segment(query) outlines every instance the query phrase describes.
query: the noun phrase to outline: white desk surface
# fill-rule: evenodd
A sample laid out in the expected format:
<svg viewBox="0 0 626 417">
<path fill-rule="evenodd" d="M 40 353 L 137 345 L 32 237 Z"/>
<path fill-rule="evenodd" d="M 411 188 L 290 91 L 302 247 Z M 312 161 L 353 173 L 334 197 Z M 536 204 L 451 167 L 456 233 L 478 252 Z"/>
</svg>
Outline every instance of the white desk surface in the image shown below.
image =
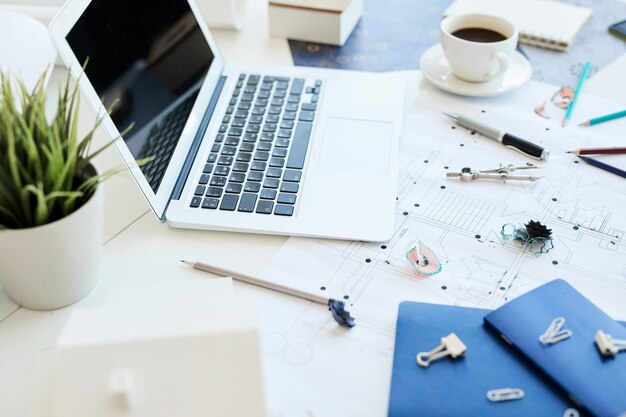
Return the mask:
<svg viewBox="0 0 626 417">
<path fill-rule="evenodd" d="M 248 273 L 258 273 L 285 241 L 284 237 L 173 229 L 159 222 L 149 210 L 138 189 L 128 175 L 120 175 L 106 182 L 105 238 L 102 269 L 99 283 L 92 293 L 75 306 L 100 305 L 111 288 L 198 279 L 198 272 L 181 266 L 179 259 L 198 259 Z M 72 307 L 50 312 L 39 312 L 21 308 L 12 303 L 0 288 L 0 417 L 21 417 L 27 414 L 35 378 L 35 361 L 38 352 L 53 343 Z M 251 13 L 255 18 L 251 19 L 243 32 L 216 31 L 215 36 L 227 62 L 248 62 L 291 65 L 292 61 L 287 42 L 283 39 L 270 38 L 267 32 L 266 2 L 252 1 L 254 8 Z M 626 96 L 626 85 L 618 76 L 626 72 L 626 55 L 588 82 L 585 91 L 620 99 Z M 118 156 L 112 149 L 97 162 L 104 168 L 120 165 Z M 84 104 L 81 113 L 82 128 L 87 129 L 93 122 L 92 112 Z M 65 70 L 56 67 L 51 86 L 65 79 Z M 98 140 L 105 141 L 104 132 L 98 132 Z M 246 250 L 246 260 L 242 263 L 240 253 Z"/>
</svg>

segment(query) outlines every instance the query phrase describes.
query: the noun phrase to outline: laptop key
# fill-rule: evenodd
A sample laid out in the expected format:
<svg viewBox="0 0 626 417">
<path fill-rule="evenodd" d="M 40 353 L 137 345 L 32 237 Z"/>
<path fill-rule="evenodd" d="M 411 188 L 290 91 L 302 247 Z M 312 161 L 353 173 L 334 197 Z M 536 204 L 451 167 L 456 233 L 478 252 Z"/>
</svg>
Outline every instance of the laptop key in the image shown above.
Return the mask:
<svg viewBox="0 0 626 417">
<path fill-rule="evenodd" d="M 240 141 L 238 137 L 230 136 L 228 137 L 227 137 L 224 143 L 225 145 L 230 146 L 236 146 L 239 144 L 239 140 Z"/>
<path fill-rule="evenodd" d="M 221 155 L 217 163 L 220 165 L 228 166 L 232 165 L 233 161 L 233 157 L 231 156 Z"/>
<path fill-rule="evenodd" d="M 290 142 L 288 139 L 280 138 L 282 139 L 277 139 L 275 145 L 276 148 L 285 148 L 289 147 Z"/>
<path fill-rule="evenodd" d="M 244 93 L 252 94 L 253 93 L 256 91 L 256 85 L 252 85 L 248 84 L 244 89 Z"/>
<path fill-rule="evenodd" d="M 234 104 L 235 106 L 237 102 L 237 98 L 235 97 L 234 97 L 230 99 L 229 104 L 230 105 L 234 106 Z"/>
<path fill-rule="evenodd" d="M 290 138 L 292 134 L 292 131 L 287 129 L 280 129 L 277 135 L 280 138 Z"/>
<path fill-rule="evenodd" d="M 216 134 L 215 142 L 217 143 L 221 143 L 224 139 L 224 134 L 218 134 L 217 136 Z"/>
<path fill-rule="evenodd" d="M 234 194 L 238 194 L 241 192 L 242 188 L 242 184 L 234 183 L 229 182 L 226 186 L 225 191 L 227 193 Z"/>
<path fill-rule="evenodd" d="M 314 103 L 303 103 L 302 106 L 302 110 L 313 111 L 314 111 L 317 109 L 317 105 Z"/>
<path fill-rule="evenodd" d="M 222 187 L 226 184 L 226 178 L 224 177 L 217 177 L 213 176 L 210 181 L 209 183 L 211 186 Z"/>
<path fill-rule="evenodd" d="M 259 83 L 260 79 L 260 75 L 253 74 L 255 75 L 250 75 L 248 79 L 248 85 L 256 85 Z"/>
<path fill-rule="evenodd" d="M 308 145 L 312 130 L 312 123 L 306 122 L 299 122 L 296 127 L 293 139 L 293 142 L 287 162 L 287 168 L 303 169 Z"/>
<path fill-rule="evenodd" d="M 249 180 L 247 181 L 252 181 L 259 182 L 263 180 L 263 172 L 255 171 L 253 171 L 249 173 L 247 179 Z"/>
<path fill-rule="evenodd" d="M 267 161 L 269 158 L 269 152 L 263 151 L 257 151 L 254 156 L 254 160 Z"/>
<path fill-rule="evenodd" d="M 246 142 L 250 143 L 251 142 L 256 142 L 258 135 L 255 133 L 246 133 L 243 138 L 243 141 Z"/>
<path fill-rule="evenodd" d="M 277 127 L 278 126 L 274 123 L 265 123 L 263 127 L 263 132 L 270 132 L 272 133 L 276 131 Z"/>
<path fill-rule="evenodd" d="M 285 161 L 285 159 L 283 158 L 276 158 L 274 157 L 270 159 L 269 164 L 272 167 L 276 167 L 280 168 L 284 167 Z"/>
<path fill-rule="evenodd" d="M 202 203 L 202 208 L 207 209 L 216 209 L 218 206 L 219 200 L 214 198 L 204 198 L 203 202 Z"/>
<path fill-rule="evenodd" d="M 219 206 L 220 210 L 233 211 L 235 210 L 239 197 L 238 195 L 234 194 L 226 194 L 222 199 L 221 205 Z"/>
<path fill-rule="evenodd" d="M 208 183 L 209 179 L 209 175 L 205 174 L 202 174 L 199 181 L 199 184 L 204 185 Z"/>
<path fill-rule="evenodd" d="M 278 157 L 285 158 L 287 155 L 287 149 L 285 148 L 274 148 L 272 152 L 272 156 L 274 157 Z"/>
<path fill-rule="evenodd" d="M 261 85 L 260 89 L 263 91 L 271 91 L 273 87 L 273 83 L 269 82 L 265 82 Z"/>
<path fill-rule="evenodd" d="M 287 106 L 286 104 L 285 109 L 286 111 L 295 112 L 298 110 L 298 103 L 287 103 Z"/>
<path fill-rule="evenodd" d="M 238 107 L 237 110 L 241 111 L 245 111 L 250 110 L 251 106 L 251 102 L 240 102 Z"/>
<path fill-rule="evenodd" d="M 200 198 L 202 197 L 194 196 L 191 201 L 190 206 L 190 207 L 195 208 L 199 207 L 201 203 L 202 199 Z"/>
<path fill-rule="evenodd" d="M 250 169 L 254 171 L 265 171 L 267 167 L 267 165 L 265 162 L 257 161 L 253 161 L 251 165 Z"/>
<path fill-rule="evenodd" d="M 257 98 L 256 103 L 255 101 L 255 106 L 263 107 L 267 107 L 268 103 L 268 100 L 264 98 Z"/>
<path fill-rule="evenodd" d="M 229 130 L 228 134 L 231 136 L 241 136 L 243 133 L 243 129 L 241 128 L 233 127 Z"/>
<path fill-rule="evenodd" d="M 292 86 L 290 92 L 290 94 L 300 95 L 303 91 L 305 80 L 301 78 L 297 78 L 293 80 Z"/>
<path fill-rule="evenodd" d="M 288 97 L 288 103 L 299 103 L 300 100 L 300 96 L 298 95 L 293 95 L 293 94 Z"/>
<path fill-rule="evenodd" d="M 295 120 L 296 118 L 296 112 L 289 111 L 285 111 L 285 112 L 283 115 L 283 120 Z"/>
<path fill-rule="evenodd" d="M 237 159 L 236 157 L 237 162 L 250 162 L 252 158 L 252 153 L 246 152 L 242 152 L 240 151 L 237 155 Z"/>
<path fill-rule="evenodd" d="M 255 107 L 254 108 L 252 112 L 253 115 L 259 115 L 261 116 L 265 114 L 265 107 L 257 107 L 259 106 Z"/>
<path fill-rule="evenodd" d="M 269 142 L 273 141 L 274 137 L 274 134 L 270 132 L 263 132 L 262 131 L 260 140 L 263 141 Z"/>
<path fill-rule="evenodd" d="M 207 197 L 213 197 L 217 198 L 221 197 L 223 190 L 222 188 L 218 187 L 208 187 L 206 194 Z"/>
<path fill-rule="evenodd" d="M 274 212 L 275 215 L 289 216 L 293 216 L 294 207 L 293 205 L 289 205 L 277 204 L 275 209 Z"/>
<path fill-rule="evenodd" d="M 238 79 L 239 81 L 243 81 L 245 79 L 246 75 L 247 74 L 244 73 L 240 74 Z"/>
<path fill-rule="evenodd" d="M 224 146 L 221 153 L 222 155 L 231 156 L 235 155 L 237 148 L 232 146 Z"/>
<path fill-rule="evenodd" d="M 272 201 L 263 200 L 259 201 L 257 206 L 256 213 L 265 214 L 270 214 L 272 213 L 273 205 L 274 205 L 273 201 Z"/>
<path fill-rule="evenodd" d="M 249 93 L 243 93 L 240 100 L 243 102 L 250 102 L 254 99 L 254 95 Z"/>
<path fill-rule="evenodd" d="M 252 152 L 254 149 L 254 143 L 242 143 L 240 147 L 240 150 L 246 152 Z"/>
<path fill-rule="evenodd" d="M 299 121 L 311 122 L 314 120 L 315 114 L 315 113 L 311 111 L 306 111 L 304 110 L 300 112 Z"/>
<path fill-rule="evenodd" d="M 283 178 L 284 181 L 289 182 L 300 182 L 301 178 L 302 172 L 298 170 L 294 170 L 286 169 Z"/>
<path fill-rule="evenodd" d="M 277 189 L 279 185 L 279 179 L 275 178 L 266 178 L 263 184 L 264 189 L 265 188 L 272 189 Z"/>
<path fill-rule="evenodd" d="M 289 79 L 285 77 L 285 79 L 283 80 L 281 80 L 277 83 L 276 88 L 278 90 L 286 90 L 288 86 L 288 81 Z"/>
<path fill-rule="evenodd" d="M 219 151 L 221 147 L 221 145 L 217 143 L 214 143 L 211 149 L 211 152 L 219 152 Z"/>
<path fill-rule="evenodd" d="M 261 184 L 257 182 L 247 182 L 244 187 L 244 192 L 248 192 L 255 193 L 259 192 L 260 188 L 261 188 Z"/>
<path fill-rule="evenodd" d="M 296 183 L 283 182 L 281 185 L 280 190 L 281 192 L 292 193 L 297 193 L 300 186 Z"/>
<path fill-rule="evenodd" d="M 240 162 L 235 162 L 232 169 L 235 172 L 247 172 L 249 168 L 249 164 L 248 163 Z"/>
<path fill-rule="evenodd" d="M 262 151 L 269 151 L 271 148 L 271 143 L 267 142 L 259 142 L 258 147 L 257 145 L 257 150 Z"/>
<path fill-rule="evenodd" d="M 198 196 L 202 196 L 204 193 L 206 189 L 207 188 L 203 185 L 198 185 L 195 190 L 194 193 L 194 195 Z"/>
<path fill-rule="evenodd" d="M 260 125 L 249 124 L 246 129 L 246 133 L 251 133 L 255 134 L 259 132 L 260 130 Z"/>
<path fill-rule="evenodd" d="M 254 115 L 250 117 L 249 122 L 249 123 L 254 124 L 261 124 L 263 120 L 263 118 L 262 116 Z"/>
<path fill-rule="evenodd" d="M 204 166 L 203 173 L 208 174 L 210 174 L 212 171 L 214 167 L 214 164 L 208 163 Z"/>
<path fill-rule="evenodd" d="M 229 178 L 229 181 L 235 183 L 243 183 L 245 179 L 245 174 L 243 173 L 235 172 L 231 174 Z"/>
<path fill-rule="evenodd" d="M 279 203 L 286 204 L 295 204 L 296 199 L 296 195 L 292 194 L 280 193 L 278 196 L 277 202 Z"/>
<path fill-rule="evenodd" d="M 282 108 L 278 106 L 270 106 L 269 111 L 268 109 L 268 114 L 279 114 L 282 112 Z"/>
<path fill-rule="evenodd" d="M 276 190 L 272 189 L 265 189 L 265 188 L 261 190 L 260 197 L 262 199 L 273 200 L 276 198 L 277 192 Z"/>
<path fill-rule="evenodd" d="M 234 111 L 234 107 L 232 106 L 228 106 L 226 112 L 226 114 L 232 114 Z"/>
<path fill-rule="evenodd" d="M 311 97 L 311 103 L 317 103 L 319 100 L 319 96 L 317 95 L 315 95 Z"/>
<path fill-rule="evenodd" d="M 282 169 L 278 168 L 269 168 L 266 173 L 266 176 L 270 178 L 280 178 L 282 175 Z"/>
<path fill-rule="evenodd" d="M 271 123 L 278 123 L 279 119 L 279 116 L 275 114 L 271 114 L 267 116 L 266 121 L 266 122 Z"/>
<path fill-rule="evenodd" d="M 243 193 L 240 200 L 238 211 L 243 212 L 253 212 L 256 202 L 257 198 L 257 194 Z"/>
<path fill-rule="evenodd" d="M 230 168 L 226 166 L 217 166 L 214 171 L 214 175 L 222 176 L 226 176 L 229 174 Z"/>
<path fill-rule="evenodd" d="M 281 123 L 280 128 L 283 129 L 293 129 L 295 125 L 295 122 L 291 120 L 283 120 Z"/>
<path fill-rule="evenodd" d="M 236 127 L 244 127 L 245 125 L 245 119 L 242 119 L 238 118 L 240 119 L 236 119 L 232 122 L 231 126 Z"/>
<path fill-rule="evenodd" d="M 273 98 L 271 102 L 271 106 L 273 106 L 282 107 L 284 103 L 284 99 L 282 98 Z"/>
<path fill-rule="evenodd" d="M 321 79 L 317 79 L 315 82 L 315 86 L 318 87 L 320 87 L 321 86 L 323 81 Z"/>
</svg>

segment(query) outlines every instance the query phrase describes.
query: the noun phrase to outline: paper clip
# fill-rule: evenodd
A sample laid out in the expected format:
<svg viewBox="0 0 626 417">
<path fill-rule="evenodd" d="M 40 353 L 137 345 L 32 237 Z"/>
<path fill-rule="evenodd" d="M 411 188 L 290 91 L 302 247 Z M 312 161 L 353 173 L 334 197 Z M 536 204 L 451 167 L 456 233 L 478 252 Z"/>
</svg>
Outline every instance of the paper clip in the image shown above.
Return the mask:
<svg viewBox="0 0 626 417">
<path fill-rule="evenodd" d="M 561 317 L 556 317 L 552 322 L 544 334 L 539 337 L 540 342 L 544 344 L 554 344 L 566 339 L 572 336 L 572 331 L 568 329 L 562 331 L 562 327 L 565 322 L 565 318 Z"/>
<path fill-rule="evenodd" d="M 466 345 L 458 337 L 455 333 L 451 333 L 447 336 L 441 338 L 441 344 L 434 349 L 428 352 L 420 352 L 417 354 L 416 361 L 418 365 L 425 368 L 429 366 L 430 363 L 441 358 L 449 355 L 454 359 L 464 355 L 467 349 Z"/>
<path fill-rule="evenodd" d="M 563 415 L 563 417 L 580 417 L 579 411 L 573 408 L 569 408 L 567 409 L 566 409 Z"/>
<path fill-rule="evenodd" d="M 497 402 L 515 400 L 523 398 L 525 393 L 522 389 L 516 388 L 503 388 L 491 390 L 487 392 L 487 397 L 490 401 Z"/>
<path fill-rule="evenodd" d="M 598 330 L 594 337 L 596 344 L 601 353 L 606 356 L 613 356 L 617 355 L 621 351 L 626 350 L 626 340 L 613 339 L 611 335 L 606 333 L 601 330 Z"/>
</svg>

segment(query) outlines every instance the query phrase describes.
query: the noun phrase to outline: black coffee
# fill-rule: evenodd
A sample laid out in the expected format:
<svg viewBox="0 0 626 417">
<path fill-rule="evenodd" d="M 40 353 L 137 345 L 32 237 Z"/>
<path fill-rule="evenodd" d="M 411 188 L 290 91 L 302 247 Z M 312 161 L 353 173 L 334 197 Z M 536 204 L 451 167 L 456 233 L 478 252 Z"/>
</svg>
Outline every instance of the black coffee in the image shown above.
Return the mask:
<svg viewBox="0 0 626 417">
<path fill-rule="evenodd" d="M 461 39 L 467 40 L 469 41 L 486 43 L 502 41 L 508 38 L 497 31 L 483 28 L 464 28 L 453 32 L 452 31 L 452 35 Z"/>
</svg>

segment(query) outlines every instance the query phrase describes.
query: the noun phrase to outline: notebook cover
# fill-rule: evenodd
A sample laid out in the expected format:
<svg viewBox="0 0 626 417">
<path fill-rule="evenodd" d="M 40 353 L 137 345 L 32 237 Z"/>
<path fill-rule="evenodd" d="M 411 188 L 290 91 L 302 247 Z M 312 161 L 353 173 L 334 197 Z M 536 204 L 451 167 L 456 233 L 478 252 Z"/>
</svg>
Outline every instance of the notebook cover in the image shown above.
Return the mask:
<svg viewBox="0 0 626 417">
<path fill-rule="evenodd" d="M 589 8 L 583 7 L 558 1 L 544 0 L 456 0 L 446 9 L 444 16 L 460 13 L 485 13 L 500 16 L 513 22 L 519 30 L 521 42 L 550 49 L 565 50 L 573 43 L 577 35 L 594 12 Z"/>
<path fill-rule="evenodd" d="M 499 336 L 483 326 L 483 318 L 488 310 L 410 302 L 402 302 L 399 307 L 391 389 L 389 403 L 389 417 L 440 417 L 463 416 L 497 417 L 563 416 L 566 409 L 575 407 L 559 387 L 543 376 L 540 371 L 518 353 L 499 340 Z M 423 351 L 429 351 L 439 345 L 441 337 L 446 336 L 453 331 L 467 346 L 466 357 L 454 360 L 448 357 L 432 362 L 427 369 L 416 365 L 416 353 Z M 524 389 L 525 395 L 523 399 L 504 402 L 490 402 L 485 395 L 489 390 L 507 387 Z"/>
<path fill-rule="evenodd" d="M 603 356 L 596 347 L 594 337 L 597 330 L 602 330 L 616 339 L 626 339 L 626 328 L 612 319 L 581 294 L 563 280 L 554 280 L 523 295 L 485 316 L 485 322 L 506 337 L 517 348 L 591 412 L 598 417 L 617 417 L 626 412 L 626 352 L 613 357 Z M 573 333 L 571 337 L 553 345 L 544 345 L 538 339 L 546 330 L 553 320 L 558 317 L 566 318 L 563 329 L 570 329 Z"/>
</svg>

